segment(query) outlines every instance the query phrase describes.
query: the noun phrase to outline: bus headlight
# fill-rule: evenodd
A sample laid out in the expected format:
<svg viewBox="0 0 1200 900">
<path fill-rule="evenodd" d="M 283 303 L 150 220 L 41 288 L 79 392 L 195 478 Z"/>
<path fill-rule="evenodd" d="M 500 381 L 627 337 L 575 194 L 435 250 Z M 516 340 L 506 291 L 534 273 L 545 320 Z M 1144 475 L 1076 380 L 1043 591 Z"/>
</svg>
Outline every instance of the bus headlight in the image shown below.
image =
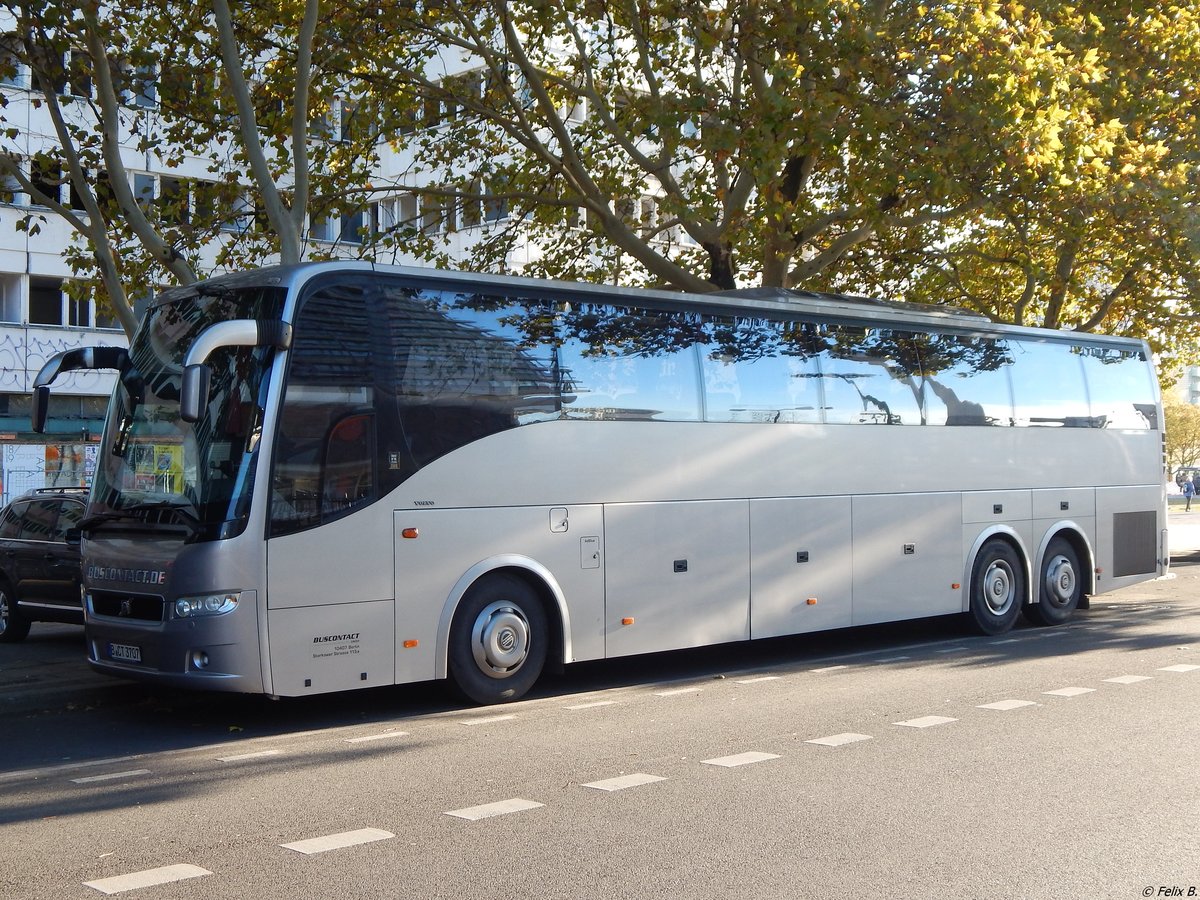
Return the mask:
<svg viewBox="0 0 1200 900">
<path fill-rule="evenodd" d="M 175 602 L 175 618 L 191 618 L 226 614 L 234 610 L 238 604 L 240 595 L 236 593 L 213 594 L 178 598 Z"/>
</svg>

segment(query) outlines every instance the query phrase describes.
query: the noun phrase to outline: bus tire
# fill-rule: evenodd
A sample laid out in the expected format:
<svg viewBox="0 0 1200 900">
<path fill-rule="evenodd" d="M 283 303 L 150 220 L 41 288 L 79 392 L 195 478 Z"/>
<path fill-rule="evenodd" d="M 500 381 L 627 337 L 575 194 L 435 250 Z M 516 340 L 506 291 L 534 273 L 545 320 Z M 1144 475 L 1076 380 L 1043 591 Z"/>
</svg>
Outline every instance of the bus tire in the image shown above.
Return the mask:
<svg viewBox="0 0 1200 900">
<path fill-rule="evenodd" d="M 464 698 L 485 705 L 516 701 L 531 688 L 541 673 L 547 656 L 549 631 L 545 610 L 535 591 L 524 581 L 512 575 L 498 574 L 484 577 L 469 588 L 459 605 L 451 627 L 448 656 L 448 673 L 455 688 Z"/>
<path fill-rule="evenodd" d="M 975 627 L 985 635 L 996 635 L 1006 632 L 1012 628 L 1021 610 L 1026 593 L 1024 568 L 1018 552 L 1006 541 L 992 539 L 981 548 L 973 565 L 970 588 L 969 614 Z"/>
<path fill-rule="evenodd" d="M 1039 602 L 1026 607 L 1026 617 L 1035 624 L 1051 626 L 1060 625 L 1067 621 L 1078 607 L 1082 598 L 1082 583 L 1079 557 L 1073 546 L 1063 537 L 1055 537 L 1048 546 L 1039 569 L 1040 575 L 1037 587 Z"/>
<path fill-rule="evenodd" d="M 29 633 L 31 621 L 18 609 L 15 596 L 7 583 L 0 582 L 0 642 L 9 643 L 21 642 Z"/>
</svg>

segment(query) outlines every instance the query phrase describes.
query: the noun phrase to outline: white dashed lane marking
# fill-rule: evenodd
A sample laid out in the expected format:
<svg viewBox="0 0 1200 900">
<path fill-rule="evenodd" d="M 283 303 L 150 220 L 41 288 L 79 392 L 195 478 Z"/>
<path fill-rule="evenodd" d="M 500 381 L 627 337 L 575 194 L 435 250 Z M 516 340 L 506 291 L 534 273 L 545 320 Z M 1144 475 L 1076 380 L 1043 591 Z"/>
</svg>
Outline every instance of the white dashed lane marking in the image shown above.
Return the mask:
<svg viewBox="0 0 1200 900">
<path fill-rule="evenodd" d="M 806 740 L 805 743 L 815 744 L 834 747 L 856 742 L 868 740 L 873 738 L 869 735 L 854 733 L 843 733 L 836 735 L 814 739 Z"/>
<path fill-rule="evenodd" d="M 516 798 L 448 812 L 446 815 L 473 821 L 543 807 L 543 803 Z"/>
<path fill-rule="evenodd" d="M 509 714 L 505 715 L 498 715 L 471 719 L 461 720 L 460 724 L 467 726 L 475 726 L 495 723 L 505 721 L 512 720 L 516 718 L 515 714 Z"/>
<path fill-rule="evenodd" d="M 609 792 L 622 790 L 666 780 L 664 777 L 641 773 L 632 774 L 584 784 L 583 787 Z"/>
<path fill-rule="evenodd" d="M 977 708 L 994 710 L 1007 711 L 1030 706 L 1037 706 L 1038 704 L 1032 701 L 1010 699 L 988 704 L 978 705 Z"/>
<path fill-rule="evenodd" d="M 1105 679 L 1105 683 L 1130 684 L 1151 680 L 1150 676 L 1128 675 Z"/>
<path fill-rule="evenodd" d="M 1157 669 L 1159 671 L 1181 673 L 1193 671 L 1200 669 L 1200 665 L 1178 664 Z"/>
<path fill-rule="evenodd" d="M 808 670 L 813 673 L 822 673 L 840 670 L 848 668 L 848 665 L 834 665 Z"/>
<path fill-rule="evenodd" d="M 743 753 L 714 759 L 702 760 L 704 764 L 731 768 L 781 758 L 774 754 L 751 751 Z"/>
<path fill-rule="evenodd" d="M 306 855 L 312 855 L 338 849 L 394 838 L 394 833 L 374 828 L 366 828 L 288 843 L 279 846 Z"/>
<path fill-rule="evenodd" d="M 216 761 L 227 762 L 236 762 L 273 756 L 279 754 L 279 750 L 263 750 L 265 751 L 251 752 L 223 757 L 218 757 Z"/>
<path fill-rule="evenodd" d="M 1072 687 L 1065 688 L 1047 691 L 1042 693 L 1048 695 L 1066 697 L 1074 697 L 1089 693 L 1095 692 L 1094 688 Z"/>
<path fill-rule="evenodd" d="M 400 731 L 390 731 L 381 733 L 374 734 L 345 739 L 345 743 L 354 744 L 408 736 L 408 732 Z"/>
<path fill-rule="evenodd" d="M 569 710 L 582 710 L 589 709 L 611 705 L 615 705 L 616 701 L 610 700 L 601 700 L 603 701 L 598 701 L 572 705 L 564 707 Z"/>
<path fill-rule="evenodd" d="M 656 696 L 667 697 L 694 693 L 702 691 L 702 688 L 696 687 L 688 687 L 684 688 L 681 688 L 658 692 L 654 692 Z"/>
<path fill-rule="evenodd" d="M 770 681 L 774 680 L 778 680 L 781 676 L 767 675 L 765 676 L 761 676 L 737 680 L 736 683 L 746 685 Z"/>
<path fill-rule="evenodd" d="M 178 864 L 87 882 L 83 885 L 107 895 L 111 895 L 131 890 L 175 882 L 213 874 L 211 872 L 197 866 L 186 864 Z"/>
<path fill-rule="evenodd" d="M 94 783 L 141 776 L 150 774 L 150 770 L 146 769 L 137 769 L 128 771 L 70 779 L 73 783 L 80 784 Z"/>
<path fill-rule="evenodd" d="M 916 728 L 925 728 L 954 722 L 958 719 L 931 715 L 901 722 L 892 723 L 895 725 Z"/>
</svg>

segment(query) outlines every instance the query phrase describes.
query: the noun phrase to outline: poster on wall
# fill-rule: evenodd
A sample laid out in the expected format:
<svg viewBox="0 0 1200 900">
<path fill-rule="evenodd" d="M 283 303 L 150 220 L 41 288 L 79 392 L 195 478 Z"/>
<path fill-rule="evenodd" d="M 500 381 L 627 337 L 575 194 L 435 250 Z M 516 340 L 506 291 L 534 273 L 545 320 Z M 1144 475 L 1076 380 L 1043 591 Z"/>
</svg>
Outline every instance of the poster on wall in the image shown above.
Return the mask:
<svg viewBox="0 0 1200 900">
<path fill-rule="evenodd" d="M 71 443 L 53 444 L 4 444 L 0 464 L 0 495 L 5 503 L 13 498 L 35 489 L 46 487 L 89 486 L 95 471 L 98 447 L 93 444 Z"/>
</svg>

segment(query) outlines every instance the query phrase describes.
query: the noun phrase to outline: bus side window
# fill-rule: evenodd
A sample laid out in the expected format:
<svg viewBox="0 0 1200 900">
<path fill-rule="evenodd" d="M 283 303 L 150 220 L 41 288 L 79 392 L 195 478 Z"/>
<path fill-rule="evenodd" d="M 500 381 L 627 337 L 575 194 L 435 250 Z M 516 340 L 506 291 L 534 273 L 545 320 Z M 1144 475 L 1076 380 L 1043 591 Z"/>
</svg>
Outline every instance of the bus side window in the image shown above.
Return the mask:
<svg viewBox="0 0 1200 900">
<path fill-rule="evenodd" d="M 373 497 L 375 480 L 373 468 L 374 452 L 374 415 L 369 413 L 356 413 L 341 418 L 331 428 L 326 442 L 322 483 L 322 512 L 326 514 L 335 513 L 370 501 Z"/>
</svg>

